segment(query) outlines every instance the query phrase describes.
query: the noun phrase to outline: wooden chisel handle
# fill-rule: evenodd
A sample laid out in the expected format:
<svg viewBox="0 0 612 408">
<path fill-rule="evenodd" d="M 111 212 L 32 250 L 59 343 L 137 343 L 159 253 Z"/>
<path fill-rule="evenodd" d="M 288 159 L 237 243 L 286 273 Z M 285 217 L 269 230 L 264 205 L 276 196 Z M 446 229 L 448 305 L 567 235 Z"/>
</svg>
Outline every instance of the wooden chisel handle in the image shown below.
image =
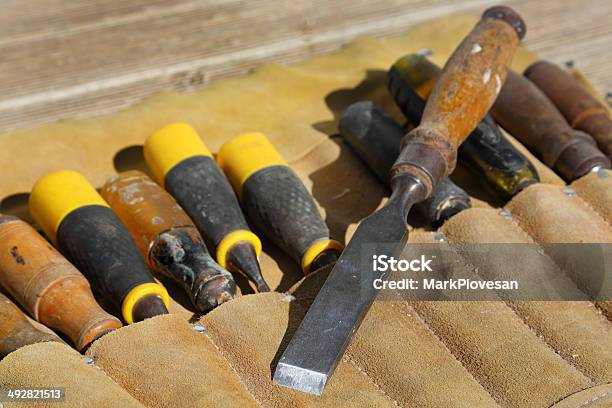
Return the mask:
<svg viewBox="0 0 612 408">
<path fill-rule="evenodd" d="M 556 65 L 546 61 L 540 61 L 533 64 L 526 69 L 524 75 L 528 78 L 550 98 L 572 127 L 590 134 L 597 142 L 600 148 L 608 157 L 612 159 L 612 118 L 608 109 L 604 106 L 568 72 Z"/>
<path fill-rule="evenodd" d="M 598 150 L 592 137 L 581 131 L 572 129 L 558 110 L 543 92 L 527 78 L 514 72 L 510 71 L 500 94 L 492 109 L 492 115 L 501 126 L 529 148 L 549 167 L 554 169 L 567 181 L 571 181 L 584 175 L 595 167 L 610 168 L 610 163 L 606 156 Z"/>
<path fill-rule="evenodd" d="M 14 304 L 7 297 L 0 293 L 0 359 L 12 352 L 20 348 L 28 345 L 42 342 L 53 341 L 62 342 L 56 335 L 44 332 L 33 326 L 20 309 Z"/>
<path fill-rule="evenodd" d="M 399 175 L 410 174 L 418 179 L 425 187 L 428 195 L 441 178 L 451 173 L 456 163 L 457 148 L 483 118 L 494 102 L 506 77 L 506 73 L 519 42 L 526 30 L 524 22 L 513 9 L 503 6 L 498 6 L 487 9 L 473 30 L 463 41 L 450 57 L 428 100 L 420 125 L 404 137 L 400 154 L 392 169 L 392 186 Z"/>
<path fill-rule="evenodd" d="M 0 214 L 0 284 L 34 319 L 55 330 L 60 331 L 69 337 L 77 349 L 81 350 L 105 333 L 121 327 L 121 322 L 106 312 L 96 303 L 88 282 L 84 276 L 27 223 L 13 216 Z"/>
</svg>

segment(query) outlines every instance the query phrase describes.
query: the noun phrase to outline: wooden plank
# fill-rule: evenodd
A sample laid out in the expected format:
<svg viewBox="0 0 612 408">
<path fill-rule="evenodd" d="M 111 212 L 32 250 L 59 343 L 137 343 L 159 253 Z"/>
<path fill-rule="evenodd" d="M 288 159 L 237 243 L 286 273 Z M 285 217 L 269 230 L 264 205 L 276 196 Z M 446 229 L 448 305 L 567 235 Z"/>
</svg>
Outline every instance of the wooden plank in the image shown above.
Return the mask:
<svg viewBox="0 0 612 408">
<path fill-rule="evenodd" d="M 450 0 L 439 0 L 275 1 L 271 0 L 215 2 L 189 1 L 105 1 L 75 2 L 55 0 L 32 0 L 26 3 L 13 0 L 4 5 L 0 23 L 0 129 L 22 128 L 67 117 L 97 115 L 121 109 L 156 91 L 168 90 L 188 91 L 216 79 L 241 74 L 264 62 L 288 63 L 333 50 L 357 37 L 365 35 L 379 36 L 397 34 L 413 24 L 453 12 L 479 13 L 494 1 L 472 0 L 458 4 Z M 601 93 L 612 88 L 611 56 L 608 50 L 612 40 L 612 4 L 607 0 L 591 1 L 588 7 L 576 0 L 560 2 L 552 0 L 537 2 L 518 0 L 510 2 L 528 22 L 527 46 L 558 63 L 573 58 Z"/>
</svg>

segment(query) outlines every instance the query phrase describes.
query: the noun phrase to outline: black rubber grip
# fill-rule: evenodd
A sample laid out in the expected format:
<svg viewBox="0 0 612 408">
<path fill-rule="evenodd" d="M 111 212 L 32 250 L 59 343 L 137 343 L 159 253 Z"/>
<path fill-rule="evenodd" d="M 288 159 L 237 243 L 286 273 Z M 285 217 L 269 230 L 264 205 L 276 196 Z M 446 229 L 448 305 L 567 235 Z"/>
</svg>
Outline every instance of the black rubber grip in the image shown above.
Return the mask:
<svg viewBox="0 0 612 408">
<path fill-rule="evenodd" d="M 502 199 L 507 200 L 529 185 L 540 181 L 536 167 L 504 137 L 495 121 L 488 113 L 484 118 L 459 147 L 458 152 L 458 157 L 462 164 L 466 165 L 476 174 L 480 175 L 489 187 L 498 193 Z M 395 100 L 397 105 L 412 125 L 419 126 L 426 103 L 402 77 L 394 66 L 388 71 L 388 87 Z"/>
<path fill-rule="evenodd" d="M 94 290 L 107 299 L 120 310 L 125 296 L 136 286 L 145 283 L 155 283 L 141 255 L 139 250 L 126 228 L 110 208 L 98 205 L 91 205 L 81 207 L 71 212 L 62 220 L 57 233 L 57 240 L 60 251 L 79 269 L 88 280 Z"/>
<path fill-rule="evenodd" d="M 291 256 L 297 263 L 301 263 L 302 257 L 308 248 L 316 241 L 322 239 L 329 239 L 330 232 L 320 214 L 315 202 L 298 177 L 288 166 L 275 165 L 257 171 L 248 178 L 243 185 L 242 192 L 242 201 L 249 220 L 273 242 Z"/>
<path fill-rule="evenodd" d="M 165 178 L 165 188 L 172 195 L 193 221 L 209 246 L 215 248 L 224 237 L 235 230 L 249 230 L 248 226 L 236 196 L 228 180 L 212 158 L 205 156 L 197 156 L 184 160 L 169 171 Z"/>
<path fill-rule="evenodd" d="M 343 138 L 382 182 L 389 186 L 390 179 L 389 174 L 391 168 L 399 154 L 401 140 L 405 133 L 402 127 L 384 112 L 382 108 L 369 101 L 364 101 L 351 104 L 343 114 L 340 121 L 340 132 Z M 428 223 L 437 226 L 456 213 L 470 207 L 470 197 L 465 191 L 453 183 L 448 177 L 443 177 L 428 199 L 416 205 L 417 210 L 423 215 Z"/>
</svg>

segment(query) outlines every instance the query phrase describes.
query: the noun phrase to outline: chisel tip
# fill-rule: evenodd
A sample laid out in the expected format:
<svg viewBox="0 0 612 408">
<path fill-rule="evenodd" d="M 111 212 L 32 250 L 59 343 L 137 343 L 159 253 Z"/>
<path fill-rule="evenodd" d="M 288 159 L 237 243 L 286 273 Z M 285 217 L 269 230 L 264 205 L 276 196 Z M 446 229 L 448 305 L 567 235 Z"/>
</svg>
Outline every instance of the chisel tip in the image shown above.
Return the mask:
<svg viewBox="0 0 612 408">
<path fill-rule="evenodd" d="M 239 242 L 231 248 L 228 254 L 228 263 L 231 268 L 240 272 L 256 284 L 259 292 L 271 291 L 269 287 L 262 276 L 260 267 L 258 261 L 256 251 L 250 243 L 246 242 Z"/>
<path fill-rule="evenodd" d="M 329 375 L 323 373 L 288 364 L 279 362 L 275 371 L 273 380 L 276 384 L 299 391 L 315 395 L 320 396 L 324 389 Z"/>
</svg>

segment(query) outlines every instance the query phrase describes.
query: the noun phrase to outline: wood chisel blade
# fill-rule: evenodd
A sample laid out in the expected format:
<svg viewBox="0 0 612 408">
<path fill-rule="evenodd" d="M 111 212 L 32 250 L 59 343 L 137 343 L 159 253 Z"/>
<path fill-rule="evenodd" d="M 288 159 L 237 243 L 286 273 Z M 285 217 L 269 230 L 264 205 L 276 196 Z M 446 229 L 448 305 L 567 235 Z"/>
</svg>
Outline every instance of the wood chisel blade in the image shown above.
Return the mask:
<svg viewBox="0 0 612 408">
<path fill-rule="evenodd" d="M 370 280 L 365 281 L 360 265 L 365 246 L 374 253 L 395 256 L 404 248 L 408 235 L 405 225 L 405 220 L 401 219 L 401 203 L 397 201 L 364 219 L 332 271 L 294 336 L 290 345 L 282 356 L 275 371 L 274 382 L 281 385 L 311 394 L 320 395 L 349 342 L 376 295 Z M 383 278 L 382 274 L 371 278 Z M 388 251 L 394 247 L 398 251 Z"/>
<path fill-rule="evenodd" d="M 400 154 L 391 171 L 391 185 L 393 192 L 386 205 L 361 223 L 349 244 L 337 262 L 280 359 L 275 371 L 274 380 L 277 384 L 312 394 L 320 395 L 377 294 L 372 281 L 378 273 L 366 268 L 374 254 L 396 256 L 404 247 L 408 236 L 406 218 L 412 205 L 427 198 L 441 179 L 451 173 L 455 166 L 457 148 L 486 114 L 494 102 L 520 39 L 524 36 L 525 26 L 520 16 L 509 7 L 500 6 L 487 9 L 481 19 L 451 56 L 427 103 L 420 126 L 405 135 Z"/>
</svg>

